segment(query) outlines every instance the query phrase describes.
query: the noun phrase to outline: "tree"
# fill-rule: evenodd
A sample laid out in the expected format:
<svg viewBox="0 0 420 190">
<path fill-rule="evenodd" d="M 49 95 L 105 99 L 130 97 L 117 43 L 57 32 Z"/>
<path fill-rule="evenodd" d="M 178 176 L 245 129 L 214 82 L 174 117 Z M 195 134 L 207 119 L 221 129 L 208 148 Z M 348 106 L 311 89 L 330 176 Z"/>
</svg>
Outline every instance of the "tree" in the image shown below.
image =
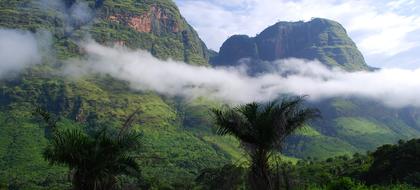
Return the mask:
<svg viewBox="0 0 420 190">
<path fill-rule="evenodd" d="M 298 129 L 302 127 L 308 120 L 319 116 L 319 110 L 303 107 L 304 97 L 296 97 L 292 98 L 284 98 L 281 102 L 261 103 L 254 102 L 233 108 L 221 109 L 212 109 L 215 116 L 215 121 L 218 128 L 217 134 L 222 135 L 231 135 L 240 140 L 251 161 L 250 171 L 248 179 L 252 189 L 273 189 L 272 178 L 269 165 L 269 161 L 273 154 L 278 151 L 281 152 L 285 139 L 292 134 Z"/>
<path fill-rule="evenodd" d="M 244 181 L 245 174 L 245 170 L 241 167 L 236 166 L 231 164 L 228 164 L 220 168 L 209 168 L 202 170 L 200 174 L 195 181 L 200 185 L 202 190 L 235 190 L 240 189 Z"/>
<path fill-rule="evenodd" d="M 118 181 L 117 176 L 124 174 L 140 177 L 140 168 L 135 159 L 132 152 L 140 146 L 140 134 L 129 131 L 127 122 L 132 120 L 134 116 L 130 115 L 123 127 L 117 132 L 112 132 L 106 128 L 96 132 L 89 134 L 79 129 L 74 129 L 60 130 L 55 126 L 48 126 L 55 129 L 49 144 L 44 151 L 44 158 L 52 164 L 59 165 L 63 165 L 69 167 L 73 189 L 78 190 L 102 190 L 115 189 Z"/>
<path fill-rule="evenodd" d="M 404 183 L 409 184 L 415 186 L 420 187 L 420 139 L 413 139 L 406 142 L 404 141 L 400 141 L 395 145 L 384 145 L 380 147 L 375 151 L 371 154 L 373 162 L 368 171 L 365 177 L 368 184 L 381 184 Z"/>
</svg>

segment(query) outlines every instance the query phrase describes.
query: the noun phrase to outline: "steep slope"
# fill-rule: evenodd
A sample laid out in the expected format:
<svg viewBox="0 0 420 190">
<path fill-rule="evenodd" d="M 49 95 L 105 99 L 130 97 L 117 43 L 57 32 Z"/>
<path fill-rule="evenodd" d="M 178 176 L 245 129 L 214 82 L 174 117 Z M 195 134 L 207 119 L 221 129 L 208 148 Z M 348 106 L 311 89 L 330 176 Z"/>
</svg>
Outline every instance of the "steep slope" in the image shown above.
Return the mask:
<svg viewBox="0 0 420 190">
<path fill-rule="evenodd" d="M 393 109 L 373 100 L 351 97 L 349 98 L 334 98 L 311 103 L 311 105 L 320 109 L 322 113 L 322 119 L 314 122 L 308 132 L 303 131 L 289 139 L 285 152 L 289 155 L 302 158 L 311 157 L 323 158 L 343 154 L 349 154 L 371 150 L 382 144 L 396 142 L 400 139 L 407 139 L 420 136 L 419 110 L 413 108 Z M 338 67 L 350 72 L 363 70 L 368 71 L 373 69 L 366 64 L 361 53 L 340 24 L 330 20 L 317 18 L 307 22 L 281 22 L 269 27 L 255 37 L 249 37 L 245 35 L 236 35 L 231 37 L 224 42 L 218 54 L 211 61 L 212 65 L 219 66 L 247 64 L 252 75 L 273 68 L 270 61 L 295 57 L 312 60 L 316 59 L 329 67 Z"/>
<path fill-rule="evenodd" d="M 347 154 L 352 154 L 355 152 L 364 152 L 368 150 L 373 150 L 377 147 L 383 144 L 394 143 L 401 139 L 419 138 L 420 134 L 419 115 L 418 109 L 414 108 L 394 109 L 385 106 L 381 103 L 369 100 L 358 98 L 335 98 L 311 103 L 311 105 L 319 108 L 322 113 L 322 119 L 312 123 L 311 128 L 318 132 L 318 135 L 310 135 L 304 134 L 296 135 L 290 138 L 286 150 L 287 154 L 296 157 L 311 157 L 326 158 L 334 155 Z"/>
<path fill-rule="evenodd" d="M 145 146 L 140 151 L 141 155 L 138 161 L 142 163 L 145 181 L 155 187 L 165 187 L 170 189 L 173 184 L 188 185 L 185 181 L 192 181 L 199 170 L 211 166 L 219 166 L 229 162 L 236 151 L 226 151 L 210 141 L 214 138 L 211 132 L 200 134 L 189 129 L 188 124 L 200 117 L 191 114 L 193 109 L 198 115 L 201 105 L 198 101 L 194 106 L 149 92 L 140 92 L 131 90 L 128 83 L 116 80 L 108 76 L 97 75 L 84 77 L 78 80 L 67 80 L 55 72 L 68 63 L 62 61 L 68 58 L 80 56 L 83 52 L 76 43 L 88 36 L 99 42 L 108 45 L 118 44 L 133 48 L 141 48 L 149 51 L 158 58 L 170 58 L 183 61 L 191 64 L 208 65 L 207 49 L 196 33 L 182 17 L 173 2 L 169 0 L 109 0 L 105 1 L 61 0 L 1 0 L 0 5 L 0 24 L 1 28 L 28 30 L 34 32 L 49 31 L 52 39 L 52 55 L 43 58 L 43 64 L 24 70 L 19 76 L 0 80 L 0 165 L 0 185 L 16 189 L 64 189 L 68 187 L 67 172 L 65 168 L 50 166 L 42 157 L 42 150 L 47 142 L 39 119 L 31 114 L 37 105 L 62 118 L 60 124 L 64 127 L 87 125 L 91 126 L 106 125 L 117 127 L 122 123 L 125 117 L 138 108 L 141 113 L 133 128 L 143 132 Z M 133 184 L 143 182 L 133 180 Z M 204 107 L 201 112 L 205 112 Z"/>
<path fill-rule="evenodd" d="M 325 19 L 316 18 L 308 22 L 279 22 L 274 25 L 269 27 L 255 37 L 249 37 L 245 35 L 235 35 L 231 37 L 223 44 L 217 57 L 211 60 L 214 65 L 237 65 L 240 58 L 250 58 L 255 61 L 273 61 L 279 59 L 294 57 L 312 60 L 316 59 L 331 67 L 340 67 L 348 71 L 366 70 L 371 69 L 365 62 L 361 53 L 357 48 L 355 44 L 348 36 L 345 29 L 339 23 Z"/>
<path fill-rule="evenodd" d="M 48 0 L 22 1 L 13 0 L 9 1 L 1 1 L 1 10 L 0 26 L 7 28 L 17 28 L 35 31 L 45 29 L 52 32 L 56 39 L 54 42 L 66 47 L 65 51 L 71 50 L 72 53 L 76 53 L 77 49 L 69 49 L 71 42 L 79 37 L 83 37 L 87 33 L 91 34 L 94 39 L 100 42 L 110 44 L 114 43 L 134 48 L 141 48 L 149 51 L 159 58 L 172 58 L 195 64 L 206 64 L 208 59 L 207 50 L 205 45 L 198 36 L 194 29 L 190 26 L 180 14 L 176 6 L 173 2 L 168 0 L 116 1 L 92 1 Z M 61 2 L 68 2 L 67 7 L 62 7 Z"/>
<path fill-rule="evenodd" d="M 86 76 L 78 80 L 68 80 L 57 74 L 58 70 L 66 64 L 65 59 L 82 56 L 83 50 L 76 44 L 88 36 L 105 45 L 121 45 L 148 50 L 155 56 L 162 59 L 170 58 L 198 65 L 206 65 L 210 56 L 221 57 L 208 52 L 207 48 L 195 32 L 182 17 L 173 2 L 168 0 L 0 0 L 0 27 L 5 28 L 20 29 L 35 32 L 47 31 L 51 33 L 53 56 L 45 56 L 42 64 L 25 70 L 19 76 L 0 80 L 0 163 L 0 189 L 4 186 L 14 189 L 64 189 L 68 187 L 67 170 L 62 167 L 51 167 L 42 157 L 42 149 L 48 143 L 38 117 L 31 115 L 36 106 L 42 107 L 54 114 L 61 116 L 60 127 L 80 127 L 87 123 L 90 127 L 104 126 L 117 127 L 123 122 L 125 117 L 137 109 L 141 112 L 134 126 L 135 130 L 142 131 L 144 147 L 139 152 L 139 161 L 143 167 L 144 179 L 126 179 L 138 187 L 145 184 L 162 189 L 185 189 L 201 169 L 218 166 L 243 159 L 238 143 L 232 139 L 215 136 L 212 130 L 207 107 L 216 103 L 200 100 L 190 103 L 145 91 L 140 92 L 130 89 L 128 83 L 103 75 Z M 398 137 L 407 137 L 419 134 L 416 110 L 390 110 L 379 106 L 366 109 L 365 104 L 351 100 L 330 100 L 319 105 L 327 118 L 326 123 L 317 123 L 308 131 L 304 131 L 291 139 L 287 150 L 290 155 L 302 157 L 311 156 L 327 156 L 364 150 L 374 145 L 371 138 L 387 137 L 378 143 L 392 141 Z M 280 56 L 283 50 L 279 47 L 276 51 L 262 55 L 260 46 L 274 46 L 270 40 L 258 42 L 254 38 L 242 37 L 246 39 L 243 43 L 239 43 L 227 56 L 232 55 L 243 46 L 248 47 L 229 61 L 247 57 L 266 60 L 271 60 L 270 56 Z M 303 48 L 302 52 L 319 52 L 319 54 L 307 53 L 319 59 L 334 60 L 330 65 L 345 64 L 331 54 L 344 46 L 349 49 L 355 48 L 351 40 L 340 45 L 335 44 L 333 50 L 326 46 L 319 49 Z M 369 69 L 361 62 L 356 62 L 349 69 L 354 70 Z M 384 110 L 384 114 L 372 115 L 372 110 Z M 352 55 L 343 53 L 343 60 L 351 60 Z M 349 130 L 355 125 L 362 125 L 362 129 Z M 383 122 L 395 122 L 387 127 L 383 127 Z M 370 128 L 368 135 L 362 136 L 365 132 L 364 128 Z M 361 140 L 354 141 L 348 140 L 360 136 Z M 354 53 L 355 61 L 359 54 Z M 330 37 L 336 41 L 339 37 Z M 227 53 L 233 48 L 226 48 Z"/>
</svg>

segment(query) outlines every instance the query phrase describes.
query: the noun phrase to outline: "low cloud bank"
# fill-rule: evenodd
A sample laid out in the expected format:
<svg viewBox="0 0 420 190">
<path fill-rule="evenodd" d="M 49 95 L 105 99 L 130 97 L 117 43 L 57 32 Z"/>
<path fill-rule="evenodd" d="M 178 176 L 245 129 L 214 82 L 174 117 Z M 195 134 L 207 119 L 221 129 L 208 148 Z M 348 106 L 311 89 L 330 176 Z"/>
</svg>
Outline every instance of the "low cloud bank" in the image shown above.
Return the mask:
<svg viewBox="0 0 420 190">
<path fill-rule="evenodd" d="M 133 89 L 142 90 L 151 90 L 162 94 L 174 96 L 182 96 L 189 99 L 204 96 L 233 104 L 254 101 L 266 101 L 274 99 L 283 94 L 304 95 L 309 95 L 311 99 L 316 100 L 325 98 L 354 96 L 373 99 L 393 107 L 420 106 L 420 69 L 413 70 L 393 69 L 385 69 L 374 72 L 356 72 L 350 73 L 337 69 L 331 69 L 327 68 L 317 61 L 308 61 L 297 59 L 280 60 L 272 63 L 277 66 L 274 71 L 256 76 L 248 76 L 242 67 L 220 68 L 214 68 L 194 66 L 171 60 L 164 61 L 154 58 L 150 53 L 140 50 L 135 51 L 120 47 L 109 48 L 92 42 L 82 45 L 88 54 L 85 59 L 79 59 L 69 60 L 69 66 L 65 69 L 65 73 L 74 76 L 94 73 L 107 74 L 122 80 L 129 81 Z"/>
<path fill-rule="evenodd" d="M 23 69 L 35 64 L 41 63 L 41 54 L 39 50 L 42 45 L 38 39 L 40 37 L 35 34 L 29 32 L 16 30 L 6 29 L 0 29 L 0 78 L 8 77 L 15 74 Z"/>
</svg>

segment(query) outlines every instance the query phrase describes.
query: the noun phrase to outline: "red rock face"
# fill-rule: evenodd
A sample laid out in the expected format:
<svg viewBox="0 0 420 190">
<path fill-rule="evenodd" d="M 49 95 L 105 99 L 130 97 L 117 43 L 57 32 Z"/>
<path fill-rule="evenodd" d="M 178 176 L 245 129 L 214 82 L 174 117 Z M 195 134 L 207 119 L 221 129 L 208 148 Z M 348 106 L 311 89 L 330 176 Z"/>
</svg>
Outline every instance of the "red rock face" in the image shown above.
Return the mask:
<svg viewBox="0 0 420 190">
<path fill-rule="evenodd" d="M 180 31 L 180 27 L 178 22 L 168 14 L 165 10 L 160 7 L 152 6 L 149 11 L 141 15 L 126 15 L 118 14 L 109 16 L 108 19 L 113 22 L 124 23 L 139 32 L 146 33 L 150 33 L 154 31 L 153 24 L 155 20 L 161 27 L 169 29 L 169 31 L 176 33 Z"/>
<path fill-rule="evenodd" d="M 129 21 L 128 20 L 128 25 L 132 28 L 139 32 L 150 33 L 152 30 L 152 20 L 150 16 L 146 15 L 141 15 L 143 16 L 135 16 L 131 17 Z"/>
</svg>

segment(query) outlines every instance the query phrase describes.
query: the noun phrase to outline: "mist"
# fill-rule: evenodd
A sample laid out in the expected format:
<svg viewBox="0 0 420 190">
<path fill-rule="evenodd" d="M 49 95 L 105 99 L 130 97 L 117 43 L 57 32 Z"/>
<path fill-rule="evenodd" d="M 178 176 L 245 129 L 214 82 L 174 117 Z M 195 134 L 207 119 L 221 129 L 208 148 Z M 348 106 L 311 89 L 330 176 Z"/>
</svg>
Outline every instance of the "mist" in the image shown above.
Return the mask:
<svg viewBox="0 0 420 190">
<path fill-rule="evenodd" d="M 171 60 L 164 61 L 153 57 L 150 53 L 140 50 L 132 50 L 121 47 L 106 47 L 93 42 L 82 45 L 88 55 L 83 59 L 68 60 L 69 65 L 65 70 L 66 75 L 76 77 L 82 75 L 96 73 L 109 75 L 118 79 L 128 81 L 133 89 L 155 91 L 161 94 L 173 96 L 181 96 L 187 99 L 193 99 L 202 96 L 231 104 L 244 103 L 254 101 L 267 101 L 275 99 L 282 95 L 308 95 L 310 100 L 318 100 L 336 97 L 361 97 L 383 102 L 385 105 L 396 108 L 410 106 L 420 107 L 420 69 L 411 70 L 397 69 L 384 69 L 373 72 L 346 72 L 337 68 L 327 68 L 319 62 L 297 59 L 278 60 L 272 63 L 276 68 L 271 72 L 253 76 L 246 74 L 246 67 L 225 67 L 215 68 L 189 65 L 182 62 Z"/>
<path fill-rule="evenodd" d="M 59 0 L 61 1 L 55 0 L 35 0 L 35 7 L 39 8 L 48 14 L 51 10 L 58 12 L 62 14 L 61 17 L 65 27 L 64 27 L 66 35 L 71 35 L 72 32 L 81 28 L 81 27 L 88 26 L 90 21 L 94 18 L 95 10 L 96 7 L 93 8 L 89 7 L 88 1 L 77 1 L 65 3 L 65 1 Z M 96 1 L 95 6 L 98 2 L 100 1 Z"/>
<path fill-rule="evenodd" d="M 0 78 L 3 78 L 15 75 L 16 74 L 23 69 L 24 69 L 33 65 L 41 63 L 42 55 L 40 51 L 44 46 L 40 42 L 39 38 L 44 38 L 45 34 L 36 34 L 25 31 L 16 30 L 8 29 L 0 29 Z"/>
</svg>

